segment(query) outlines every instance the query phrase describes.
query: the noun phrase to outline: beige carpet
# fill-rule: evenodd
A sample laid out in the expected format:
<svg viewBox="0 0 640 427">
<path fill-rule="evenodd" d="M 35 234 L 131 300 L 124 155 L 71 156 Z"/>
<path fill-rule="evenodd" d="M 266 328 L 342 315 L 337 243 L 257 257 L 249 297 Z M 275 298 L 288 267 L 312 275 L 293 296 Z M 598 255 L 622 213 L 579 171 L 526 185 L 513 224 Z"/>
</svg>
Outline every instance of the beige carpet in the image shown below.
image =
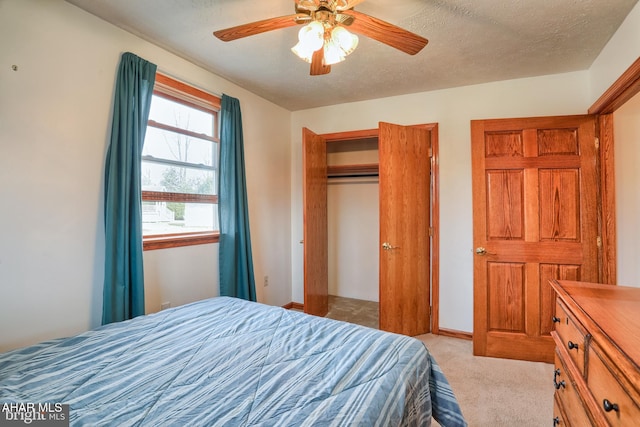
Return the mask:
<svg viewBox="0 0 640 427">
<path fill-rule="evenodd" d="M 549 426 L 553 424 L 553 365 L 549 364 L 473 356 L 471 341 L 429 334 L 416 337 L 424 342 L 445 374 L 460 404 L 462 411 L 470 426 L 485 427 L 511 426 L 528 427 Z M 434 422 L 434 426 L 440 425 Z"/>
<path fill-rule="evenodd" d="M 459 402 L 466 419 L 471 427 L 499 427 L 504 426 L 533 427 L 553 425 L 553 365 L 549 364 L 473 356 L 471 341 L 429 334 L 416 337 L 424 342 L 442 369 L 449 381 Z M 341 297 L 330 296 L 328 317 L 378 329 L 378 303 Z"/>
<path fill-rule="evenodd" d="M 378 310 L 379 304 L 376 302 L 329 295 L 329 312 L 325 317 L 357 324 L 376 329 L 379 327 L 379 317 Z"/>
</svg>

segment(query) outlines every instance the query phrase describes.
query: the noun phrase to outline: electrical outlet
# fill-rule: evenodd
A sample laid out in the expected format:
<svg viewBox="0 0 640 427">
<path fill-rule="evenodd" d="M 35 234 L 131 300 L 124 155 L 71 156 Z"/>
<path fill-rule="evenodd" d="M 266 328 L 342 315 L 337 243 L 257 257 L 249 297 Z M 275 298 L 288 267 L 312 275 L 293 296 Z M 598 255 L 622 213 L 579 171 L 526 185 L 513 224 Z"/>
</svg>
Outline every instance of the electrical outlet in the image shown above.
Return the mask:
<svg viewBox="0 0 640 427">
<path fill-rule="evenodd" d="M 269 283 L 269 279 L 268 275 L 265 275 L 264 278 L 264 287 L 268 287 Z"/>
<path fill-rule="evenodd" d="M 167 309 L 171 307 L 171 303 L 169 302 L 165 302 L 161 304 L 161 310 L 163 310 Z"/>
</svg>

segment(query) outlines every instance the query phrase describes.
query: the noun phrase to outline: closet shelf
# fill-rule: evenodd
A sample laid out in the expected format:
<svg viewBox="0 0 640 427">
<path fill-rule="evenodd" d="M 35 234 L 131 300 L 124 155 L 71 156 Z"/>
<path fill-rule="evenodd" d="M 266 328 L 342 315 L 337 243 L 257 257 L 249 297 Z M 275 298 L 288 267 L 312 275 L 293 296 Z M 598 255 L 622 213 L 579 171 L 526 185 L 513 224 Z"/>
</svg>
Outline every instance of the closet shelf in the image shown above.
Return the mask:
<svg viewBox="0 0 640 427">
<path fill-rule="evenodd" d="M 379 169 L 378 164 L 355 164 L 351 165 L 327 165 L 327 174 L 328 178 L 337 177 L 348 177 L 371 176 L 379 176 Z"/>
</svg>

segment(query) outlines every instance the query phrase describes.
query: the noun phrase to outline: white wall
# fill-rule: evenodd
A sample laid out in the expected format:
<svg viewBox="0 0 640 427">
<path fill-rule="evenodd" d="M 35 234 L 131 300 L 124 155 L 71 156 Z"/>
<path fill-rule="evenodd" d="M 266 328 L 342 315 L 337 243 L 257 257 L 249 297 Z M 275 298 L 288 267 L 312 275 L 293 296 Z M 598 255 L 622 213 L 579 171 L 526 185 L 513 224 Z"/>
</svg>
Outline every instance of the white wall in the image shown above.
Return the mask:
<svg viewBox="0 0 640 427">
<path fill-rule="evenodd" d="M 640 94 L 632 99 L 614 113 L 614 144 L 617 238 L 617 282 L 623 285 L 640 286 L 640 268 L 638 261 L 640 234 L 640 176 L 637 171 L 640 154 Z M 590 76 L 591 102 L 595 102 L 640 56 L 640 2 L 633 9 L 596 59 L 589 71 Z"/>
<path fill-rule="evenodd" d="M 616 247 L 617 259 L 616 269 L 618 285 L 640 286 L 640 266 L 638 262 L 640 235 L 640 176 L 637 165 L 640 160 L 640 94 L 633 98 L 614 113 L 614 156 L 615 166 L 617 243 Z M 597 100 L 616 80 L 623 73 L 640 57 L 640 3 L 638 3 L 629 14 L 594 62 L 589 71 L 591 88 L 591 102 Z"/>
<path fill-rule="evenodd" d="M 0 8 L 0 351 L 55 337 L 76 333 L 100 325 L 104 255 L 103 218 L 103 176 L 116 71 L 122 52 L 130 51 L 158 65 L 159 70 L 214 93 L 226 93 L 239 99 L 243 114 L 250 222 L 259 301 L 279 305 L 291 302 L 290 273 L 290 113 L 259 97 L 168 52 L 60 0 L 1 0 Z M 147 307 L 149 311 L 158 310 L 161 302 L 171 301 L 174 306 L 218 294 L 217 245 L 209 245 L 145 252 Z M 269 288 L 262 288 L 263 275 L 270 275 Z"/>
<path fill-rule="evenodd" d="M 291 157 L 292 165 L 292 299 L 297 302 L 303 302 L 302 249 L 298 242 L 302 239 L 302 227 L 301 128 L 307 127 L 317 133 L 324 133 L 375 128 L 380 120 L 404 125 L 439 122 L 440 176 L 440 242 L 440 327 L 448 329 L 471 332 L 473 328 L 473 260 L 470 132 L 470 120 L 492 118 L 584 114 L 589 106 L 588 97 L 588 72 L 575 72 L 564 74 L 499 82 L 333 106 L 293 112 L 291 125 L 292 151 Z"/>
<path fill-rule="evenodd" d="M 640 165 L 640 93 L 614 112 L 614 150 L 615 172 L 616 205 L 617 245 L 617 280 L 618 284 L 640 287 L 640 265 L 638 258 L 640 251 L 640 169 L 638 165 Z"/>
<path fill-rule="evenodd" d="M 327 199 L 328 243 L 328 290 L 330 295 L 373 301 L 379 301 L 379 250 L 378 246 L 379 236 L 379 189 L 377 177 L 359 177 L 357 178 L 332 178 L 328 180 Z M 327 149 L 327 165 L 378 164 L 378 144 L 376 139 L 371 139 L 344 141 L 328 144 Z"/>
<path fill-rule="evenodd" d="M 612 85 L 621 74 L 626 71 L 633 62 L 640 57 L 640 2 L 635 6 L 598 56 L 592 65 L 589 70 L 590 80 L 590 104 L 592 104 Z"/>
<path fill-rule="evenodd" d="M 379 301 L 379 186 L 377 177 L 363 177 L 361 178 L 333 178 L 328 181 L 327 199 L 328 239 L 328 290 L 330 295 L 373 301 Z"/>
<path fill-rule="evenodd" d="M 217 258 L 218 254 L 218 244 L 198 246 L 190 246 L 149 251 L 144 252 L 145 308 L 147 313 L 159 311 L 162 303 L 168 303 L 173 307 L 218 295 L 219 274 Z"/>
</svg>

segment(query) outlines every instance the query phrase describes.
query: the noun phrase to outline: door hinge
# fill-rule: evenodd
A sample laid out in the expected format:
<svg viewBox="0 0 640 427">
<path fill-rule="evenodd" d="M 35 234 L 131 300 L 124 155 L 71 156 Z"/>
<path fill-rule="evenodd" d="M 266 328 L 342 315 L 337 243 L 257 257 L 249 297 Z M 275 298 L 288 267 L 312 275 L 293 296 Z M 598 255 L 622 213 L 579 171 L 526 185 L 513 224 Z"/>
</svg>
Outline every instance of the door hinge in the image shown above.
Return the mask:
<svg viewBox="0 0 640 427">
<path fill-rule="evenodd" d="M 595 148 L 598 149 L 599 149 L 600 141 L 599 143 L 599 138 L 597 137 L 595 137 Z"/>
<path fill-rule="evenodd" d="M 597 236 L 596 241 L 597 247 L 600 248 L 602 247 L 602 240 L 601 236 Z"/>
<path fill-rule="evenodd" d="M 430 226 L 428 230 L 429 236 L 433 236 L 433 228 L 431 227 Z"/>
</svg>

